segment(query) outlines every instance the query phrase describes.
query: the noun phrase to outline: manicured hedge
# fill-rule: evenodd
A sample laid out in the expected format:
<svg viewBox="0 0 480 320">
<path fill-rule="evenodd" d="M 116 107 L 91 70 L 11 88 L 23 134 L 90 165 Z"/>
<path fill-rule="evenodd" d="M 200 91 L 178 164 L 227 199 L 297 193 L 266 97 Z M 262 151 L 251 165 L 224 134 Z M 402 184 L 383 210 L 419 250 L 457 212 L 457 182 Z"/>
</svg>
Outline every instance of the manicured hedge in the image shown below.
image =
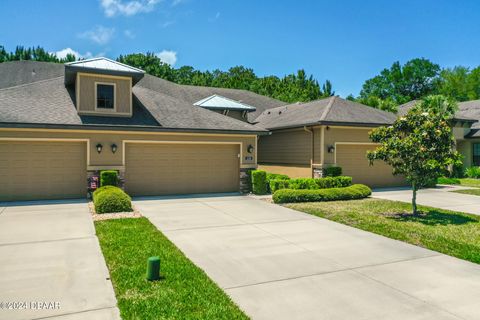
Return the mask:
<svg viewBox="0 0 480 320">
<path fill-rule="evenodd" d="M 331 188 L 347 187 L 352 185 L 352 178 L 347 176 L 339 176 L 337 177 L 315 178 L 301 178 L 285 180 L 278 180 L 278 179 L 270 181 L 270 189 L 273 193 L 281 189 L 307 189 L 311 190 Z"/>
<path fill-rule="evenodd" d="M 97 189 L 93 194 L 93 200 L 96 213 L 100 214 L 105 213 L 125 212 L 129 212 L 133 211 L 131 202 L 131 198 L 121 189 L 117 187 L 113 186 L 105 186 Z"/>
<path fill-rule="evenodd" d="M 100 176 L 100 185 L 101 187 L 106 186 L 118 186 L 118 172 L 114 170 L 104 170 L 106 171 L 101 171 Z"/>
<path fill-rule="evenodd" d="M 278 190 L 276 189 L 272 189 L 272 181 L 279 181 L 281 184 L 281 181 L 285 181 L 290 179 L 290 177 L 286 175 L 282 174 L 271 173 L 267 173 L 267 193 L 274 193 L 275 190 Z"/>
<path fill-rule="evenodd" d="M 337 166 L 333 166 L 331 167 L 327 167 L 322 170 L 323 172 L 323 177 L 332 177 L 341 176 L 342 174 L 342 168 Z"/>
<path fill-rule="evenodd" d="M 440 177 L 437 179 L 437 183 L 439 184 L 456 185 L 460 184 L 461 183 L 460 179 L 456 178 Z"/>
<path fill-rule="evenodd" d="M 371 195 L 371 190 L 368 186 L 360 184 L 356 184 L 348 187 L 333 188 L 314 190 L 300 190 L 284 189 L 276 191 L 273 196 L 273 201 L 276 203 L 311 202 L 343 200 L 348 200 L 365 198 Z"/>
<path fill-rule="evenodd" d="M 254 194 L 261 195 L 267 194 L 268 190 L 267 189 L 267 174 L 265 171 L 261 170 L 253 170 L 251 173 L 252 187 L 252 191 Z"/>
</svg>

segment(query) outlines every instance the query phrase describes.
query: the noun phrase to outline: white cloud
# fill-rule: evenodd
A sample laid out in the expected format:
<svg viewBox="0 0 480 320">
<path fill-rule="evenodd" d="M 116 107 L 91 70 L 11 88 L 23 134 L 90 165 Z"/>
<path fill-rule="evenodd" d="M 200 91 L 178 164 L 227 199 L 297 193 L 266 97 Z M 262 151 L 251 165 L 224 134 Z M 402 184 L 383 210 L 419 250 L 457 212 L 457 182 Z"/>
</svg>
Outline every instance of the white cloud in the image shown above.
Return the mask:
<svg viewBox="0 0 480 320">
<path fill-rule="evenodd" d="M 71 54 L 75 55 L 76 59 L 89 58 L 93 57 L 92 53 L 91 52 L 87 52 L 84 54 L 79 53 L 79 52 L 72 49 L 72 48 L 69 47 L 55 52 L 51 52 L 51 54 L 55 54 L 58 58 L 63 59 L 69 54 Z"/>
<path fill-rule="evenodd" d="M 172 2 L 172 6 L 176 6 L 186 1 L 184 0 L 173 0 Z"/>
<path fill-rule="evenodd" d="M 94 29 L 90 30 L 84 32 L 79 34 L 80 39 L 81 38 L 88 39 L 98 44 L 102 45 L 108 43 L 113 36 L 116 29 L 112 28 L 108 28 L 101 26 L 96 26 Z"/>
<path fill-rule="evenodd" d="M 130 39 L 133 39 L 137 36 L 130 30 L 125 30 L 124 33 L 125 36 Z"/>
<path fill-rule="evenodd" d="M 176 22 L 174 21 L 167 21 L 163 23 L 162 26 L 164 28 L 166 28 L 174 24 Z"/>
<path fill-rule="evenodd" d="M 160 0 L 135 0 L 131 1 L 115 0 L 99 0 L 106 16 L 111 17 L 118 15 L 131 16 L 140 13 L 150 12 L 154 9 L 156 4 L 160 2 Z"/>
<path fill-rule="evenodd" d="M 161 61 L 168 64 L 172 66 L 176 63 L 177 59 L 177 52 L 168 50 L 164 50 L 156 54 L 157 57 L 161 59 Z"/>
<path fill-rule="evenodd" d="M 214 17 L 212 17 L 208 19 L 210 21 L 208 22 L 213 22 L 219 19 L 221 14 L 220 12 L 217 12 Z"/>
</svg>

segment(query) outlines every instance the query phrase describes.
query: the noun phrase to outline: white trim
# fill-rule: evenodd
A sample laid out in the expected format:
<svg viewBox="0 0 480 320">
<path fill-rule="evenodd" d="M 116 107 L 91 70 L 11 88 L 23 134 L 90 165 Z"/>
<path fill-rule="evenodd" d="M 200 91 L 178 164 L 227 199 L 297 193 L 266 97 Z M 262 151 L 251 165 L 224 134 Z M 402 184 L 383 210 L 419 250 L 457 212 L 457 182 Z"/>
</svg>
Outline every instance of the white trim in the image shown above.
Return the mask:
<svg viewBox="0 0 480 320">
<path fill-rule="evenodd" d="M 337 163 L 337 145 L 379 145 L 379 143 L 367 142 L 335 142 L 334 145 L 334 165 L 338 164 Z"/>
<path fill-rule="evenodd" d="M 243 161 L 243 142 L 223 142 L 201 141 L 167 141 L 145 140 L 122 140 L 122 166 L 126 167 L 126 143 L 153 144 L 198 144 L 221 145 L 239 145 L 240 152 L 239 157 L 240 155 L 239 167 L 241 168 Z"/>
<path fill-rule="evenodd" d="M 86 142 L 87 154 L 86 152 L 87 160 L 87 164 L 86 162 L 87 167 L 90 166 L 90 139 L 86 139 L 64 138 L 6 138 L 0 137 L 0 141 L 15 141 L 26 142 L 30 141 L 35 142 Z"/>
<path fill-rule="evenodd" d="M 110 114 L 115 113 L 116 115 L 117 111 L 117 99 L 116 88 L 116 84 L 115 82 L 95 81 L 94 84 L 94 104 L 95 110 L 94 108 L 95 113 Z M 102 85 L 109 85 L 113 86 L 114 90 L 113 89 L 114 98 L 113 96 L 114 102 L 113 100 L 114 104 L 113 109 L 105 108 L 98 108 L 97 105 L 98 101 L 97 100 L 97 87 L 99 84 Z"/>
</svg>

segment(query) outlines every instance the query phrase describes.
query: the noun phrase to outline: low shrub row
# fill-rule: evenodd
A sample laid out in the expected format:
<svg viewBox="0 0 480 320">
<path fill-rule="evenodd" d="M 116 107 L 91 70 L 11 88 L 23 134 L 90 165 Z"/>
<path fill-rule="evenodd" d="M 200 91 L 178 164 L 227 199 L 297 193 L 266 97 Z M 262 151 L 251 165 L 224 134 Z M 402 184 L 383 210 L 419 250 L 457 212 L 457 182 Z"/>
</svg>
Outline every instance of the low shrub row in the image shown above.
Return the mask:
<svg viewBox="0 0 480 320">
<path fill-rule="evenodd" d="M 273 194 L 278 190 L 283 189 L 306 189 L 311 190 L 333 188 L 347 187 L 352 185 L 352 178 L 347 176 L 335 176 L 337 177 L 314 178 L 301 178 L 285 180 L 270 180 L 270 188 Z"/>
<path fill-rule="evenodd" d="M 276 203 L 311 202 L 345 200 L 360 199 L 365 198 L 371 195 L 371 190 L 368 186 L 360 184 L 357 184 L 346 187 L 311 190 L 302 190 L 284 189 L 276 191 L 273 196 L 273 201 Z"/>
<path fill-rule="evenodd" d="M 480 178 L 480 167 L 476 166 L 474 166 L 467 168 L 465 171 L 465 175 L 470 178 Z"/>
<path fill-rule="evenodd" d="M 107 185 L 99 188 L 93 192 L 93 201 L 96 213 L 100 214 L 104 213 L 125 212 L 129 212 L 133 211 L 131 202 L 131 198 L 121 189 L 115 186 L 111 186 Z"/>
<path fill-rule="evenodd" d="M 439 184 L 456 185 L 461 183 L 460 179 L 456 178 L 443 177 L 439 177 L 437 180 L 438 185 Z"/>
<path fill-rule="evenodd" d="M 332 177 L 341 176 L 342 174 L 342 168 L 337 166 L 333 166 L 329 167 L 323 168 L 322 173 L 323 171 L 323 177 Z"/>
</svg>

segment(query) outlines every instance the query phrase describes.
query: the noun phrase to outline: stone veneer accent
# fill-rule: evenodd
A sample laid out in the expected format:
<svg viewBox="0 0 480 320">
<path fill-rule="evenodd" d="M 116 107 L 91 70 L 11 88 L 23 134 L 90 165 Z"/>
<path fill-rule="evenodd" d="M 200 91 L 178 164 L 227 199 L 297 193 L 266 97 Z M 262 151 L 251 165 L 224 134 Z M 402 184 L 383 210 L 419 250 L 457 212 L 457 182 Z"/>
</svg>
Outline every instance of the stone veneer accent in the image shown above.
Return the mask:
<svg viewBox="0 0 480 320">
<path fill-rule="evenodd" d="M 254 168 L 241 168 L 240 171 L 240 192 L 243 193 L 247 193 L 251 192 L 250 173 L 250 171 L 255 170 Z"/>
</svg>

